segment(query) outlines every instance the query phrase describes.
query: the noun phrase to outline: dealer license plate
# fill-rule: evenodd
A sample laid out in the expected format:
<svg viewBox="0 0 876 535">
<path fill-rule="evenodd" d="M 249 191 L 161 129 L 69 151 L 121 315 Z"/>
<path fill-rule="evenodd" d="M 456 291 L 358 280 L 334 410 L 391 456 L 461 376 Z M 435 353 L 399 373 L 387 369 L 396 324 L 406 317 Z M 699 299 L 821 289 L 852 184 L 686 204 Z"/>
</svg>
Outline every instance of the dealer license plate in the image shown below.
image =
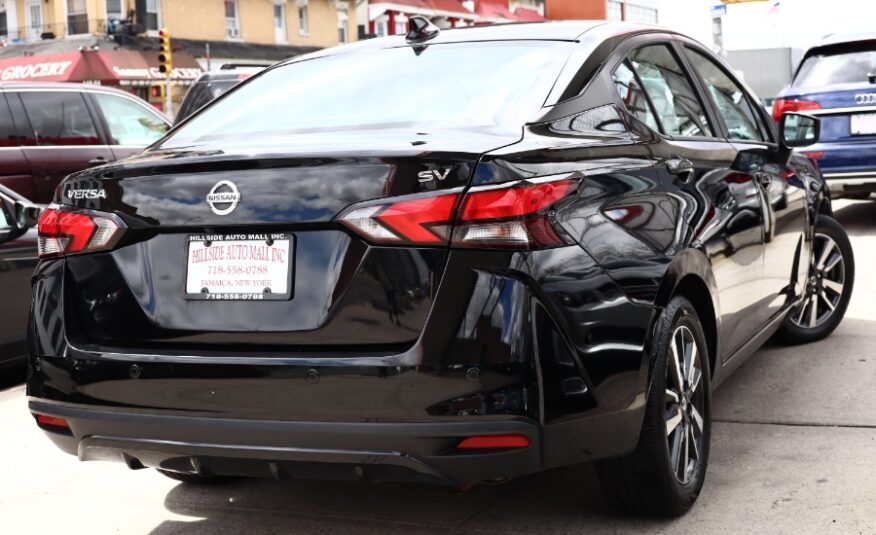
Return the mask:
<svg viewBox="0 0 876 535">
<path fill-rule="evenodd" d="M 189 299 L 218 300 L 282 300 L 292 298 L 292 276 L 294 261 L 294 236 L 284 233 L 248 233 L 246 234 L 190 235 L 188 240 L 185 291 L 185 297 Z"/>
<path fill-rule="evenodd" d="M 850 131 L 851 135 L 872 135 L 876 134 L 876 113 L 869 113 L 865 114 L 854 114 L 850 116 Z"/>
</svg>

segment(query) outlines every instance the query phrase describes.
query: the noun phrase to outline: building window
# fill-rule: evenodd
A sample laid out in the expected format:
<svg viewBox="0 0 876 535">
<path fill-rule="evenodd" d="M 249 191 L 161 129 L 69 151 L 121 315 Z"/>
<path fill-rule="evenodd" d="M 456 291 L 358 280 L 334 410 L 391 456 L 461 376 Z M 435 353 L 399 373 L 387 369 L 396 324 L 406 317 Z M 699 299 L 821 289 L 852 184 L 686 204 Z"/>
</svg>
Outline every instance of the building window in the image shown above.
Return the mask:
<svg viewBox="0 0 876 535">
<path fill-rule="evenodd" d="M 623 20 L 623 12 L 622 1 L 618 0 L 608 0 L 607 5 L 607 12 L 606 16 L 607 20 L 612 21 L 619 21 Z"/>
<path fill-rule="evenodd" d="M 67 0 L 67 35 L 85 34 L 88 33 L 88 25 L 87 4 L 86 0 Z"/>
<path fill-rule="evenodd" d="M 375 28 L 375 33 L 378 37 L 382 37 L 387 35 L 387 22 L 384 18 L 383 20 L 376 20 L 374 28 Z"/>
<path fill-rule="evenodd" d="M 303 6 L 299 6 L 298 11 L 298 15 L 299 33 L 302 35 L 309 35 L 308 14 L 308 9 L 306 5 Z"/>
<path fill-rule="evenodd" d="M 407 22 L 405 21 L 396 20 L 395 23 L 395 35 L 405 35 L 407 32 Z"/>
<path fill-rule="evenodd" d="M 339 44 L 344 44 L 348 42 L 347 17 L 347 13 L 338 10 L 337 15 L 337 20 L 338 36 Z"/>
<path fill-rule="evenodd" d="M 123 9 L 122 0 L 106 0 L 105 6 L 106 8 L 106 18 L 108 21 L 113 20 L 121 20 L 125 19 L 125 14 Z"/>
<path fill-rule="evenodd" d="M 240 38 L 240 32 L 237 0 L 225 0 L 224 3 L 225 9 L 226 31 L 226 37 L 230 39 L 235 39 Z"/>
<path fill-rule="evenodd" d="M 146 22 L 145 20 L 146 29 L 152 31 L 158 31 L 160 26 L 159 5 L 159 0 L 146 0 Z"/>
<path fill-rule="evenodd" d="M 274 18 L 275 40 L 278 43 L 287 43 L 286 28 L 285 5 L 281 3 L 275 3 L 273 7 Z"/>
<path fill-rule="evenodd" d="M 626 21 L 633 22 L 651 24 L 658 24 L 658 13 L 656 9 L 647 7 L 630 4 L 628 2 L 626 9 Z"/>
<path fill-rule="evenodd" d="M 0 37 L 5 39 L 8 37 L 7 16 L 6 12 L 2 11 L 0 14 Z"/>
</svg>

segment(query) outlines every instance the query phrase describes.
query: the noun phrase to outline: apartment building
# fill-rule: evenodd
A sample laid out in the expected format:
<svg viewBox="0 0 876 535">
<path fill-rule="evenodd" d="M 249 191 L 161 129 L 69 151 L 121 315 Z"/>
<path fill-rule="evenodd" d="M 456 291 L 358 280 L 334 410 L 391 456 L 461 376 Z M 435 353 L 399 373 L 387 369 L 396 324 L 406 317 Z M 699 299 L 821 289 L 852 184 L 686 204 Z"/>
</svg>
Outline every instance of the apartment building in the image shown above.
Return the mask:
<svg viewBox="0 0 876 535">
<path fill-rule="evenodd" d="M 119 86 L 162 108 L 165 77 L 158 71 L 157 35 L 160 29 L 167 28 L 172 35 L 174 68 L 171 77 L 175 83 L 173 100 L 180 101 L 188 87 L 203 70 L 214 69 L 225 63 L 271 63 L 314 50 L 350 42 L 357 38 L 356 5 L 367 0 L 0 0 L 0 80 L 83 82 Z"/>
<path fill-rule="evenodd" d="M 356 24 L 355 4 L 364 0 L 0 0 L 0 41 L 8 45 L 87 35 L 109 34 L 123 21 L 131 18 L 150 34 L 156 34 L 161 27 L 168 27 L 174 36 L 185 39 L 211 41 L 235 41 L 259 44 L 290 44 L 323 48 L 354 40 Z"/>
</svg>

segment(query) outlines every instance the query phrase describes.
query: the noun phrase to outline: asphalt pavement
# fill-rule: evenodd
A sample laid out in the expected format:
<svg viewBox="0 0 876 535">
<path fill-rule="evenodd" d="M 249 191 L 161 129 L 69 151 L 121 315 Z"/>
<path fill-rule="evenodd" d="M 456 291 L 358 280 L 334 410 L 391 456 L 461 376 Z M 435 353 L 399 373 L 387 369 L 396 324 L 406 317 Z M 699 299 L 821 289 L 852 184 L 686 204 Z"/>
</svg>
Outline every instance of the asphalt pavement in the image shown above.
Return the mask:
<svg viewBox="0 0 876 535">
<path fill-rule="evenodd" d="M 567 468 L 521 478 L 500 486 L 479 486 L 463 494 L 425 485 L 295 481 L 285 482 L 238 480 L 216 486 L 192 487 L 176 483 L 150 470 L 131 471 L 121 464 L 95 462 L 83 463 L 55 449 L 29 416 L 19 373 L 8 373 L 0 378 L 0 534 L 38 533 L 87 534 L 120 533 L 182 534 L 219 533 L 374 534 L 519 533 L 665 533 L 876 534 L 876 276 L 876 201 L 838 203 L 837 216 L 850 232 L 857 262 L 856 288 L 845 321 L 829 339 L 808 346 L 786 347 L 768 345 L 755 355 L 715 393 L 712 456 L 702 497 L 687 516 L 674 520 L 630 519 L 613 512 L 604 502 L 591 466 Z"/>
</svg>

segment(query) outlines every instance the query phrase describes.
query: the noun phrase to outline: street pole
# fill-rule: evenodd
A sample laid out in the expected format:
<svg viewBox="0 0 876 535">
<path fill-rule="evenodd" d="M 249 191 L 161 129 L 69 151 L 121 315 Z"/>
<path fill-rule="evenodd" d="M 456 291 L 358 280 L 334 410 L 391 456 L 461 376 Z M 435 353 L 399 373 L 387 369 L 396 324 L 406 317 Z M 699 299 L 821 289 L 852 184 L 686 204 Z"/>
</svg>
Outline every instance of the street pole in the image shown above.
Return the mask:
<svg viewBox="0 0 876 535">
<path fill-rule="evenodd" d="M 173 110 L 172 94 L 173 84 L 171 78 L 171 74 L 167 73 L 166 81 L 165 96 L 165 113 L 170 120 L 172 121 L 174 117 Z"/>
</svg>

